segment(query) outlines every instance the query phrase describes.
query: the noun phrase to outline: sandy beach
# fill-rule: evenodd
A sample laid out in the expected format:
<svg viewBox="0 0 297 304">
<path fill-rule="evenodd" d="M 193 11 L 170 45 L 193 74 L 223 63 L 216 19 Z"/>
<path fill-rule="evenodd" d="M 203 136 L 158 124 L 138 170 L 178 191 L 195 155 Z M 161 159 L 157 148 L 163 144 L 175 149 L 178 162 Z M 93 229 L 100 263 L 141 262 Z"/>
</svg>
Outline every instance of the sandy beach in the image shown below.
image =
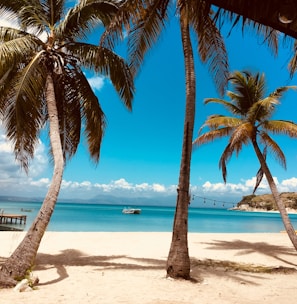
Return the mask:
<svg viewBox="0 0 297 304">
<path fill-rule="evenodd" d="M 21 304 L 33 303 L 44 304 L 68 303 L 75 304 L 90 303 L 95 304 L 99 303 L 106 304 L 120 303 L 135 304 L 190 304 L 194 303 L 213 304 L 238 303 L 242 304 L 255 303 L 271 303 L 290 304 L 296 302 L 296 289 L 297 275 L 296 271 L 268 273 L 256 273 L 230 270 L 226 267 L 205 266 L 205 261 L 209 259 L 217 261 L 228 261 L 249 264 L 255 266 L 288 267 L 297 270 L 297 255 L 285 233 L 257 234 L 237 234 L 189 233 L 189 251 L 193 263 L 191 275 L 197 282 L 179 281 L 166 278 L 165 265 L 171 239 L 171 233 L 131 232 L 127 233 L 107 232 L 47 232 L 42 241 L 37 258 L 34 274 L 38 276 L 40 281 L 35 291 L 18 293 L 12 289 L 0 289 L 0 304 L 16 303 Z M 9 256 L 24 236 L 24 232 L 0 232 L 1 243 L 0 252 L 1 259 Z M 198 260 L 203 261 L 203 266 L 199 265 Z"/>
</svg>

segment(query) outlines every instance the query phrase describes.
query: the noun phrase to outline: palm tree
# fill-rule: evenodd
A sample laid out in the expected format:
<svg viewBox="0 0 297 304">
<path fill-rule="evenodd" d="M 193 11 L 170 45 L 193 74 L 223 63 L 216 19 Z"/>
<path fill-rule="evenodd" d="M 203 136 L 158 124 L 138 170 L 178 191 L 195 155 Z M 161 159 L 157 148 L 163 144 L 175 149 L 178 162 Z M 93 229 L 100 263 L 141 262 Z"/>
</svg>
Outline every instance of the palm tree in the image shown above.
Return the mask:
<svg viewBox="0 0 297 304">
<path fill-rule="evenodd" d="M 90 156 L 97 163 L 99 159 L 101 142 L 105 127 L 105 118 L 98 99 L 92 90 L 82 69 L 92 69 L 97 73 L 101 73 L 109 77 L 126 107 L 130 110 L 134 91 L 132 74 L 128 66 L 123 59 L 107 48 L 83 42 L 86 35 L 98 25 L 107 26 L 117 11 L 119 2 L 115 0 L 82 0 L 64 15 L 66 0 L 53 1 L 49 0 L 0 0 L 0 8 L 6 15 L 19 24 L 18 28 L 0 27 L 0 118 L 4 122 L 8 139 L 13 143 L 15 157 L 20 163 L 21 167 L 28 171 L 30 159 L 34 157 L 34 151 L 40 131 L 44 126 L 49 126 L 50 147 L 54 165 L 52 181 L 40 210 L 32 225 L 23 240 L 7 261 L 1 266 L 1 275 L 10 277 L 14 279 L 24 277 L 27 270 L 31 269 L 41 240 L 49 222 L 57 200 L 62 180 L 65 162 L 74 155 L 80 141 L 82 124 L 84 127 L 84 133 L 87 139 Z"/>
<path fill-rule="evenodd" d="M 130 0 L 124 2 L 106 34 L 102 36 L 101 44 L 113 47 L 117 38 L 121 37 L 123 24 L 128 31 L 129 62 L 132 70 L 136 75 L 146 53 L 158 39 L 169 18 L 169 12 L 174 5 L 179 18 L 184 59 L 186 87 L 186 99 L 182 153 L 177 191 L 176 211 L 174 219 L 172 240 L 167 262 L 167 275 L 173 278 L 190 279 L 190 262 L 188 250 L 188 206 L 190 198 L 190 171 L 193 133 L 195 114 L 196 90 L 196 82 L 191 31 L 196 35 L 198 43 L 198 52 L 202 61 L 209 63 L 209 67 L 221 94 L 223 94 L 228 76 L 228 62 L 225 47 L 221 36 L 212 19 L 212 12 L 209 5 L 202 1 L 193 0 L 189 1 L 183 0 L 174 1 L 166 0 Z"/>
<path fill-rule="evenodd" d="M 260 163 L 260 169 L 257 175 L 257 179 L 254 191 L 255 192 L 265 174 L 272 194 L 281 216 L 284 226 L 293 245 L 297 251 L 297 237 L 275 183 L 266 161 L 266 155 L 268 148 L 280 162 L 282 166 L 286 167 L 286 161 L 284 153 L 276 142 L 269 134 L 282 134 L 297 138 L 297 126 L 294 122 L 283 120 L 270 120 L 281 98 L 286 91 L 297 87 L 288 86 L 280 87 L 265 97 L 265 79 L 264 74 L 257 73 L 254 75 L 247 71 L 241 72 L 237 71 L 230 76 L 230 81 L 234 88 L 234 92 L 227 92 L 230 101 L 214 98 L 209 98 L 205 100 L 205 104 L 212 103 L 220 104 L 235 116 L 215 115 L 211 115 L 205 122 L 201 128 L 200 132 L 205 128 L 209 128 L 210 130 L 198 136 L 193 143 L 194 147 L 204 144 L 225 136 L 230 136 L 229 141 L 220 158 L 219 165 L 222 171 L 224 181 L 226 182 L 227 172 L 227 163 L 235 152 L 237 155 L 242 149 L 244 145 L 251 143 L 253 148 Z M 259 147 L 263 145 L 263 152 Z"/>
</svg>

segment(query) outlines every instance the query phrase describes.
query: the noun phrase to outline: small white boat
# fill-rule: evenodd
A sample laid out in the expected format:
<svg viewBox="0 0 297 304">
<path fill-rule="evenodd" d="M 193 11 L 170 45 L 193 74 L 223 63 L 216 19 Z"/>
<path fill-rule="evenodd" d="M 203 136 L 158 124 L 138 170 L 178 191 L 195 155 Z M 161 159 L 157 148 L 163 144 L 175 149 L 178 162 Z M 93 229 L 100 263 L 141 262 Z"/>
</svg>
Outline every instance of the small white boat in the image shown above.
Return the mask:
<svg viewBox="0 0 297 304">
<path fill-rule="evenodd" d="M 135 208 L 124 208 L 122 211 L 123 214 L 139 214 L 141 213 L 141 209 Z"/>
</svg>

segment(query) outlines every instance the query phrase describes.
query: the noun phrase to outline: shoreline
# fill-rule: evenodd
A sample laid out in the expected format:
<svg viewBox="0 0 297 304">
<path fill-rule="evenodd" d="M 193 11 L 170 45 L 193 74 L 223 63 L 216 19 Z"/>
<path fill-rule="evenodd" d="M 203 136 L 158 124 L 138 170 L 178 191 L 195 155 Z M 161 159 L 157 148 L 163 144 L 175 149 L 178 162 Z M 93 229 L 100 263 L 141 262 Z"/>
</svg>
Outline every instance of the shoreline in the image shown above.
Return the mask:
<svg viewBox="0 0 297 304">
<path fill-rule="evenodd" d="M 254 208 L 246 206 L 242 206 L 244 207 L 237 207 L 229 208 L 228 210 L 232 211 L 247 212 L 256 212 L 273 213 L 281 213 L 277 210 L 269 210 L 258 208 Z M 286 208 L 287 213 L 290 214 L 297 214 L 297 210 L 290 208 Z"/>
<path fill-rule="evenodd" d="M 39 249 L 33 274 L 38 276 L 40 281 L 35 291 L 19 293 L 11 289 L 1 289 L 1 296 L 5 303 L 14 303 L 26 304 L 30 302 L 42 304 L 79 304 L 83 303 L 96 304 L 108 304 L 112 303 L 131 304 L 197 304 L 197 299 L 204 304 L 232 304 L 236 303 L 249 304 L 260 300 L 264 303 L 273 303 L 292 304 L 295 299 L 296 283 L 297 276 L 296 272 L 287 274 L 279 273 L 274 274 L 228 271 L 224 268 L 195 266 L 195 261 L 226 261 L 272 267 L 288 267 L 297 269 L 297 255 L 287 235 L 283 233 L 188 233 L 189 254 L 192 260 L 191 276 L 196 279 L 197 283 L 186 281 L 179 281 L 166 278 L 165 268 L 171 240 L 171 232 L 49 232 L 45 233 Z M 1 259 L 8 257 L 13 251 L 24 236 L 26 232 L 0 232 L 1 245 L 0 250 Z"/>
</svg>

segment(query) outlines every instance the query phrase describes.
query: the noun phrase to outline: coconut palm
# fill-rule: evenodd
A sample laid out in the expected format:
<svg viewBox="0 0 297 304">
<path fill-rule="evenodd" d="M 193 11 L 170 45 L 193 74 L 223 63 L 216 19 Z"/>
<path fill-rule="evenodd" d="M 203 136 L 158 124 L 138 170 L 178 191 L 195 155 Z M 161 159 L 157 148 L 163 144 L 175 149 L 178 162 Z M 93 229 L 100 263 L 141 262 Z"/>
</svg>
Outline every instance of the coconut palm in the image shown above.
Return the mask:
<svg viewBox="0 0 297 304">
<path fill-rule="evenodd" d="M 191 34 L 191 30 L 198 40 L 198 52 L 202 61 L 209 64 L 210 71 L 216 83 L 221 94 L 223 94 L 228 75 L 228 62 L 225 47 L 221 35 L 212 19 L 212 12 L 209 5 L 202 1 L 193 0 L 189 1 L 181 0 L 176 1 L 164 0 L 130 0 L 124 2 L 106 34 L 102 36 L 101 44 L 113 47 L 116 41 L 121 36 L 123 25 L 128 31 L 128 49 L 130 66 L 132 70 L 136 74 L 142 63 L 146 53 L 157 41 L 170 16 L 170 12 L 172 8 L 176 10 L 176 16 L 179 18 L 185 68 L 186 88 L 186 99 L 182 153 L 177 193 L 176 209 L 173 227 L 172 241 L 167 261 L 167 275 L 174 278 L 190 279 L 190 262 L 188 250 L 188 213 L 190 178 L 190 172 L 196 96 L 196 82 L 194 62 L 193 42 Z"/>
<path fill-rule="evenodd" d="M 86 135 L 90 156 L 97 163 L 99 159 L 101 142 L 105 127 L 105 118 L 98 99 L 91 88 L 84 73 L 84 69 L 90 69 L 102 74 L 108 76 L 126 107 L 130 110 L 133 93 L 133 78 L 128 66 L 123 59 L 107 48 L 84 42 L 87 34 L 98 25 L 104 26 L 108 25 L 118 9 L 118 1 L 108 0 L 83 0 L 65 13 L 65 0 L 54 1 L 50 0 L 0 0 L 1 13 L 7 18 L 18 22 L 17 28 L 0 27 L 0 114 L 5 126 L 8 139 L 12 142 L 16 159 L 20 162 L 21 167 L 28 171 L 30 161 L 33 157 L 35 148 L 42 128 L 49 126 L 50 150 L 54 165 L 52 181 L 40 210 L 24 239 L 11 256 L 1 267 L 1 274 L 15 278 L 24 276 L 27 270 L 33 266 L 35 257 L 41 240 L 50 220 L 60 189 L 64 168 L 66 161 L 74 155 L 80 141 L 82 124 Z"/>
<path fill-rule="evenodd" d="M 220 158 L 219 165 L 222 171 L 223 178 L 226 183 L 227 175 L 227 163 L 235 152 L 237 154 L 242 150 L 244 145 L 251 143 L 253 148 L 260 163 L 260 169 L 257 175 L 257 179 L 254 191 L 255 192 L 265 174 L 274 199 L 279 211 L 285 228 L 292 243 L 297 251 L 297 236 L 288 216 L 286 209 L 280 196 L 266 160 L 266 154 L 269 150 L 279 161 L 282 166 L 286 168 L 286 161 L 284 153 L 276 142 L 269 134 L 283 134 L 295 138 L 297 137 L 297 126 L 293 121 L 279 120 L 270 120 L 284 93 L 290 89 L 295 87 L 286 86 L 277 88 L 275 91 L 265 97 L 265 79 L 264 74 L 260 75 L 259 73 L 253 74 L 247 71 L 241 72 L 237 71 L 232 74 L 230 81 L 234 88 L 234 92 L 228 92 L 227 95 L 231 100 L 224 100 L 216 98 L 209 98 L 205 100 L 205 104 L 212 103 L 222 104 L 233 116 L 217 115 L 210 115 L 200 129 L 201 133 L 206 127 L 210 130 L 200 135 L 193 142 L 194 147 L 207 143 L 222 137 L 229 136 L 229 141 Z"/>
</svg>

